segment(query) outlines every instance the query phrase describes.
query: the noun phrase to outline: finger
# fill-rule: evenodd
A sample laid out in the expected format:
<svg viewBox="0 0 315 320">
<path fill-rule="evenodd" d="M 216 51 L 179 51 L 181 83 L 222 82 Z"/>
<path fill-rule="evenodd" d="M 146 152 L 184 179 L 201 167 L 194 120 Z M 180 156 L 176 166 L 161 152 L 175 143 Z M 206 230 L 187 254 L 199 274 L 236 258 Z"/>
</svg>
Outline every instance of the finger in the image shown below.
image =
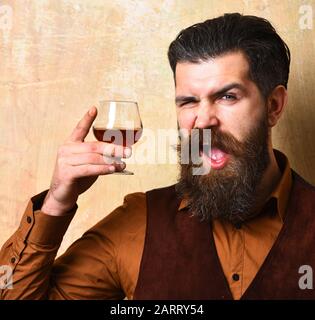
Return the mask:
<svg viewBox="0 0 315 320">
<path fill-rule="evenodd" d="M 112 144 L 105 143 L 103 150 L 103 155 L 109 157 L 125 158 L 129 158 L 131 156 L 132 152 L 131 148 L 129 147 L 124 147 L 120 145 L 115 145 L 117 144 L 111 143 Z"/>
<path fill-rule="evenodd" d="M 59 153 L 62 155 L 81 153 L 97 153 L 105 156 L 114 157 L 127 158 L 131 156 L 131 148 L 113 144 L 106 143 L 104 142 L 94 141 L 92 142 L 76 143 L 72 143 L 64 145 L 60 148 Z"/>
<path fill-rule="evenodd" d="M 68 141 L 73 142 L 83 142 L 88 133 L 91 126 L 97 114 L 97 108 L 93 106 L 84 116 L 78 123 L 69 138 Z"/>
<path fill-rule="evenodd" d="M 73 154 L 68 156 L 64 158 L 60 158 L 61 160 L 62 161 L 69 165 L 75 166 L 89 164 L 96 165 L 100 165 L 109 164 L 107 165 L 114 164 L 120 164 L 122 163 L 121 158 L 113 157 L 108 157 L 95 153 L 83 153 L 81 154 Z"/>
<path fill-rule="evenodd" d="M 125 168 L 125 164 L 120 165 L 91 165 L 85 164 L 87 165 L 76 166 L 72 167 L 72 174 L 75 178 L 86 177 L 102 175 L 104 175 L 112 173 L 116 171 L 121 171 Z"/>
</svg>

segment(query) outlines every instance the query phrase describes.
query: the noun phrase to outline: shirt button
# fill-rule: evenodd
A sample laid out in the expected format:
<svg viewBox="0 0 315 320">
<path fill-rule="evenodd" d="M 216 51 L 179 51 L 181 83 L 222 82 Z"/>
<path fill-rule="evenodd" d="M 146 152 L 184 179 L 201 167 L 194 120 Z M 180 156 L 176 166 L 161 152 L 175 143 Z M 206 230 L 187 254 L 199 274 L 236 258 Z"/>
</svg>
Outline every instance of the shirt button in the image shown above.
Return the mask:
<svg viewBox="0 0 315 320">
<path fill-rule="evenodd" d="M 16 260 L 15 257 L 12 257 L 11 259 L 11 263 L 14 264 Z"/>
<path fill-rule="evenodd" d="M 235 281 L 238 281 L 240 277 L 239 274 L 235 273 L 232 275 L 232 279 Z"/>
<path fill-rule="evenodd" d="M 29 216 L 27 216 L 27 222 L 30 223 L 32 222 L 32 218 Z"/>
</svg>

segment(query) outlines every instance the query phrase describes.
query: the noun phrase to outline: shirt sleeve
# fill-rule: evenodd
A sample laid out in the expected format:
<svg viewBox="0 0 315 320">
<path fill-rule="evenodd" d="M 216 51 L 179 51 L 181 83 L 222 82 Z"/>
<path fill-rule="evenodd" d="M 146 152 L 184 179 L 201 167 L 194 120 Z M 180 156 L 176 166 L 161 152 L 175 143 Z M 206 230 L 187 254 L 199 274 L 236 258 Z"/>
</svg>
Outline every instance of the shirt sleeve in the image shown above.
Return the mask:
<svg viewBox="0 0 315 320">
<path fill-rule="evenodd" d="M 112 231 L 108 232 L 109 236 L 106 235 L 106 229 L 110 229 L 113 219 L 115 222 L 115 216 L 120 216 L 128 208 L 126 201 L 98 224 L 86 232 L 81 238 L 74 242 L 62 256 L 55 260 L 56 255 L 64 235 L 77 209 L 77 206 L 65 216 L 58 217 L 45 214 L 39 210 L 46 195 L 46 191 L 32 198 L 25 211 L 18 229 L 5 243 L 0 252 L 0 265 L 5 265 L 12 268 L 12 286 L 0 290 L 0 299 L 50 299 L 54 300 L 69 299 L 122 299 L 126 296 L 121 286 L 116 261 L 117 249 L 119 238 L 116 233 L 113 237 L 110 236 Z"/>
<path fill-rule="evenodd" d="M 91 228 L 83 234 L 83 236 L 73 243 L 64 254 L 57 259 L 52 270 L 50 282 L 51 282 L 50 299 L 68 299 L 85 300 L 89 299 L 100 300 L 118 300 L 132 297 L 132 289 L 136 283 L 141 256 L 144 238 L 145 222 L 146 210 L 145 205 L 146 199 L 144 193 L 139 192 L 126 195 L 124 199 L 123 204 L 107 215 Z"/>
<path fill-rule="evenodd" d="M 50 216 L 40 211 L 43 202 L 48 191 L 47 190 L 31 198 L 23 215 L 19 226 L 15 233 L 4 243 L 0 252 L 0 264 L 3 273 L 4 269 L 10 277 L 5 277 L 2 273 L 2 284 L 0 287 L 0 299 L 40 299 L 44 297 L 48 288 L 47 281 L 54 260 L 61 243 L 63 236 L 67 229 L 77 209 L 77 206 L 66 215 L 60 217 Z"/>
</svg>

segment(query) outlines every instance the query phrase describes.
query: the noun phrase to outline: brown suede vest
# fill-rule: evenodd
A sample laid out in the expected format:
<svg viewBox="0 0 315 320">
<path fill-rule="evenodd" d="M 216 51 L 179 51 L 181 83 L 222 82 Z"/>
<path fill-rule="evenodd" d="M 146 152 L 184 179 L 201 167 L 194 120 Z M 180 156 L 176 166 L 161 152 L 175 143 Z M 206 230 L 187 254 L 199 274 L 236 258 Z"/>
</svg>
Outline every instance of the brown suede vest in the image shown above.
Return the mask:
<svg viewBox="0 0 315 320">
<path fill-rule="evenodd" d="M 233 299 L 218 257 L 211 228 L 211 222 L 202 222 L 185 211 L 177 211 L 180 201 L 176 196 L 175 185 L 169 187 L 153 190 L 147 192 L 147 226 L 144 249 L 140 267 L 139 276 L 133 299 Z M 303 180 L 299 175 L 292 171 L 293 182 L 284 224 L 277 239 L 256 276 L 242 297 L 242 299 L 315 299 L 315 289 L 299 289 L 299 278 L 304 275 L 299 273 L 300 266 L 308 265 L 315 269 L 315 188 Z"/>
</svg>

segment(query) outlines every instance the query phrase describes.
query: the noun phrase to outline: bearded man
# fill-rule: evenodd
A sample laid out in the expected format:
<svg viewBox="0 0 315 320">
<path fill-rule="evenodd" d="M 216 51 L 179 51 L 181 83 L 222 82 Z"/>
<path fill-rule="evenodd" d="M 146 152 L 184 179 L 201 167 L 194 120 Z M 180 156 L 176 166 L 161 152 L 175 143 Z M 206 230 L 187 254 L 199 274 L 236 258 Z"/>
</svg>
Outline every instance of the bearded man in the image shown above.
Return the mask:
<svg viewBox="0 0 315 320">
<path fill-rule="evenodd" d="M 0 264 L 13 266 L 13 289 L 6 288 L 1 291 L 1 299 L 159 299 L 292 299 L 315 298 L 315 291 L 299 287 L 299 268 L 304 265 L 315 266 L 315 189 L 292 170 L 286 156 L 272 147 L 271 130 L 277 123 L 286 105 L 290 58 L 290 50 L 269 22 L 259 17 L 242 15 L 235 13 L 198 23 L 183 30 L 171 44 L 168 53 L 170 65 L 174 74 L 178 128 L 189 135 L 182 136 L 178 148 L 180 158 L 193 145 L 198 145 L 201 164 L 194 163 L 191 156 L 186 164 L 182 160 L 179 180 L 176 185 L 146 192 L 127 195 L 123 204 L 89 230 L 60 257 L 54 260 L 63 236 L 77 209 L 76 201 L 96 180 L 97 176 L 123 170 L 125 163 L 104 163 L 104 155 L 123 158 L 130 156 L 131 148 L 100 142 L 84 142 L 98 111 L 93 107 L 79 123 L 65 144 L 60 148 L 50 189 L 32 198 L 23 216 L 19 229 L 3 246 L 0 256 Z M 202 168 L 203 174 L 196 174 L 195 168 Z"/>
</svg>

